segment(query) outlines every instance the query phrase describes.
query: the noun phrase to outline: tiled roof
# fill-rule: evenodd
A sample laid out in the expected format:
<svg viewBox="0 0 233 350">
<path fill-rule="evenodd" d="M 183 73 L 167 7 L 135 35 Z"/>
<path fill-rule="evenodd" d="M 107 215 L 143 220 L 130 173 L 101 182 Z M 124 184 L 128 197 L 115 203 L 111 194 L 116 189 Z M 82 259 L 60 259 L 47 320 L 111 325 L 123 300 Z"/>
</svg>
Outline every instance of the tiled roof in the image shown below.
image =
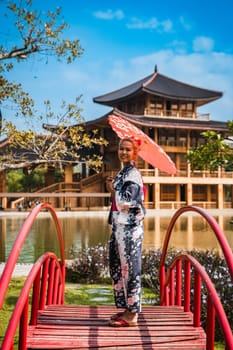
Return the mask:
<svg viewBox="0 0 233 350">
<path fill-rule="evenodd" d="M 200 102 L 199 105 L 204 104 L 222 97 L 222 92 L 218 91 L 211 90 L 205 89 L 184 83 L 170 78 L 164 75 L 160 74 L 156 72 L 134 83 L 109 93 L 93 98 L 93 101 L 97 103 L 112 106 L 116 105 L 115 104 L 142 93 L 142 92 L 149 93 L 153 95 L 172 100 L 195 101 Z"/>
</svg>

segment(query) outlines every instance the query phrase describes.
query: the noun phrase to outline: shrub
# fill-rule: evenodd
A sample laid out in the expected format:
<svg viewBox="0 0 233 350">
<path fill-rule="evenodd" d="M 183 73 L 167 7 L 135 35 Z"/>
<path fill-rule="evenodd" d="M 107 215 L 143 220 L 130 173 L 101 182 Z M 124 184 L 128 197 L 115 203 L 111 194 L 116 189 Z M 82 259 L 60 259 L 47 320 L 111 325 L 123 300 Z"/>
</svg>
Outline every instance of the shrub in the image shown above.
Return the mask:
<svg viewBox="0 0 233 350">
<path fill-rule="evenodd" d="M 81 283 L 94 283 L 105 282 L 109 280 L 108 271 L 108 245 L 103 246 L 99 245 L 98 246 L 92 247 L 87 248 L 80 251 L 75 251 L 74 247 L 71 250 L 71 255 L 75 257 L 72 261 L 70 268 L 66 268 L 66 277 L 67 281 Z"/>
</svg>

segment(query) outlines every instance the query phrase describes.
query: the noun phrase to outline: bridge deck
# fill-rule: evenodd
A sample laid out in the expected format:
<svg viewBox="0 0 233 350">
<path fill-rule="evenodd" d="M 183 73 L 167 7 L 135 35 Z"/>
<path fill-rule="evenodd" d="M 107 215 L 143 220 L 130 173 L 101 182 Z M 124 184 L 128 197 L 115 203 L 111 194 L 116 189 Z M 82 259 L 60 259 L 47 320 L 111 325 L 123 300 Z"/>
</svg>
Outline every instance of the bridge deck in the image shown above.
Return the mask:
<svg viewBox="0 0 233 350">
<path fill-rule="evenodd" d="M 29 326 L 27 344 L 27 349 L 115 349 L 131 349 L 135 350 L 144 349 L 185 349 L 189 350 L 206 348 L 206 336 L 203 328 L 193 328 L 192 313 L 184 313 L 182 307 L 167 307 L 153 306 L 143 307 L 137 327 L 118 328 L 108 327 L 108 321 L 110 316 L 116 312 L 115 307 L 109 306 L 92 306 L 60 305 L 58 306 L 48 306 L 44 311 L 39 314 L 37 326 Z"/>
</svg>

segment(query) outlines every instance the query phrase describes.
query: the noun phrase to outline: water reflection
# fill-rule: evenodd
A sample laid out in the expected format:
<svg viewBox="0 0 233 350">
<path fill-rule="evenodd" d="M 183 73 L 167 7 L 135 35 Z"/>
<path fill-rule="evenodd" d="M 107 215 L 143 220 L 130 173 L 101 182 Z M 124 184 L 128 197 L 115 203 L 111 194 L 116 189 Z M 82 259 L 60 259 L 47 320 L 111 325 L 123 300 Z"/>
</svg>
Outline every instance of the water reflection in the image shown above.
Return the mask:
<svg viewBox="0 0 233 350">
<path fill-rule="evenodd" d="M 111 228 L 107 223 L 107 212 L 82 212 L 75 213 L 59 213 L 60 220 L 64 237 L 65 247 L 65 258 L 70 259 L 70 248 L 80 249 L 98 245 L 99 244 L 103 245 L 107 243 L 110 235 Z M 197 215 L 183 214 L 178 220 L 174 228 L 174 233 L 171 242 L 171 246 L 180 249 L 186 249 L 190 250 L 194 248 L 201 249 L 214 249 L 219 250 L 219 245 L 214 235 L 203 218 Z M 22 252 L 17 262 L 32 263 L 46 251 L 52 251 L 59 255 L 59 247 L 54 223 L 49 213 L 41 213 L 33 225 Z M 21 215 L 2 215 L 0 218 L 0 262 L 5 262 L 9 254 L 14 241 L 24 222 L 27 215 L 26 213 Z M 163 216 L 148 214 L 145 220 L 144 250 L 162 247 L 165 234 L 171 218 L 167 216 Z M 214 216 L 223 231 L 231 247 L 233 248 L 233 224 L 230 223 L 232 217 L 225 215 Z"/>
</svg>

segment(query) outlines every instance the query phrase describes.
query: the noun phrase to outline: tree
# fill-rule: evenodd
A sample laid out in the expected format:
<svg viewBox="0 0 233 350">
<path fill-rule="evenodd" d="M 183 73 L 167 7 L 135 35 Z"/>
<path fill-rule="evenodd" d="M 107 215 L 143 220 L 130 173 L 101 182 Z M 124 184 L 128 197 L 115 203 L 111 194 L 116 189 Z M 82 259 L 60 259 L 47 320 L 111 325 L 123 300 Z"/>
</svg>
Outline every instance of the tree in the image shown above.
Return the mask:
<svg viewBox="0 0 233 350">
<path fill-rule="evenodd" d="M 42 134 L 37 134 L 31 129 L 24 131 L 18 131 L 14 125 L 10 122 L 4 123 L 7 130 L 8 136 L 5 147 L 0 154 L 0 171 L 19 168 L 30 168 L 32 171 L 35 167 L 46 165 L 62 168 L 63 164 L 75 164 L 83 162 L 87 163 L 90 167 L 98 171 L 102 164 L 102 156 L 100 152 L 100 145 L 106 145 L 107 141 L 99 135 L 98 129 L 94 129 L 87 132 L 80 116 L 80 111 L 77 104 L 66 104 L 64 101 L 61 107 L 61 113 L 55 116 L 51 110 L 50 102 L 46 100 L 47 109 L 47 113 L 51 119 L 57 121 L 54 125 L 44 124 L 45 132 Z M 74 120 L 78 120 L 80 123 L 73 124 Z"/>
<path fill-rule="evenodd" d="M 9 38 L 9 42 L 6 48 L 0 45 L 0 84 L 1 88 L 0 97 L 0 101 L 11 100 L 20 106 L 19 113 L 24 115 L 28 114 L 33 115 L 32 109 L 35 104 L 28 93 L 24 91 L 20 83 L 10 82 L 4 75 L 14 68 L 15 59 L 18 63 L 23 60 L 28 60 L 32 55 L 39 54 L 46 59 L 50 56 L 55 56 L 60 60 L 65 59 L 68 64 L 75 60 L 78 57 L 84 53 L 81 47 L 78 39 L 72 41 L 63 38 L 63 34 L 68 25 L 61 19 L 61 8 L 57 8 L 55 12 L 49 11 L 46 13 L 40 12 L 32 9 L 32 0 L 22 0 L 19 5 L 15 3 L 9 3 L 5 0 L 0 1 L 6 4 L 5 12 L 1 14 L 2 18 L 1 23 L 4 23 L 4 19 L 7 19 L 7 24 L 12 20 L 11 24 L 14 28 L 14 44 L 10 45 L 13 38 Z M 6 33 L 9 32 L 6 27 Z M 1 31 L 3 33 L 3 25 Z"/>
<path fill-rule="evenodd" d="M 227 139 L 220 134 L 214 131 L 209 130 L 201 133 L 205 140 L 204 144 L 202 144 L 195 148 L 191 148 L 187 153 L 186 157 L 190 163 L 192 170 L 207 170 L 212 172 L 218 170 L 219 167 L 224 168 L 222 169 L 233 171 L 233 159 L 231 146 L 227 143 Z M 231 135 L 233 135 L 233 121 L 228 121 L 228 127 Z M 229 136 L 228 138 L 230 141 L 231 139 Z"/>
<path fill-rule="evenodd" d="M 15 115 L 20 117 L 24 116 L 28 122 L 28 130 L 19 131 L 12 122 L 3 119 L 2 135 L 6 137 L 4 150 L 0 152 L 0 171 L 15 168 L 29 167 L 34 168 L 48 163 L 53 166 L 61 166 L 65 163 L 76 163 L 88 160 L 90 166 L 96 169 L 100 167 L 102 160 L 101 152 L 95 153 L 99 145 L 106 144 L 105 140 L 99 135 L 97 130 L 93 130 L 89 133 L 86 132 L 78 103 L 81 101 L 79 96 L 73 104 L 61 101 L 61 112 L 55 115 L 53 111 L 49 100 L 45 101 L 46 115 L 37 115 L 34 108 L 34 103 L 28 92 L 24 91 L 20 83 L 12 82 L 7 79 L 8 72 L 14 69 L 14 63 L 29 59 L 36 54 L 43 54 L 46 60 L 49 56 L 54 56 L 59 60 L 65 59 L 68 65 L 84 53 L 78 40 L 69 40 L 64 37 L 64 31 L 68 26 L 61 17 L 61 9 L 57 8 L 55 12 L 49 11 L 45 13 L 33 10 L 33 0 L 22 0 L 19 5 L 15 3 L 9 3 L 5 0 L 0 1 L 6 5 L 6 11 L 1 15 L 12 22 L 18 35 L 14 35 L 15 43 L 10 47 L 10 41 L 6 48 L 0 45 L 0 104 L 9 101 L 16 104 L 19 108 Z M 42 125 L 43 120 L 47 120 L 47 127 L 50 120 L 55 127 L 50 127 L 41 134 L 36 134 L 32 125 Z"/>
</svg>

